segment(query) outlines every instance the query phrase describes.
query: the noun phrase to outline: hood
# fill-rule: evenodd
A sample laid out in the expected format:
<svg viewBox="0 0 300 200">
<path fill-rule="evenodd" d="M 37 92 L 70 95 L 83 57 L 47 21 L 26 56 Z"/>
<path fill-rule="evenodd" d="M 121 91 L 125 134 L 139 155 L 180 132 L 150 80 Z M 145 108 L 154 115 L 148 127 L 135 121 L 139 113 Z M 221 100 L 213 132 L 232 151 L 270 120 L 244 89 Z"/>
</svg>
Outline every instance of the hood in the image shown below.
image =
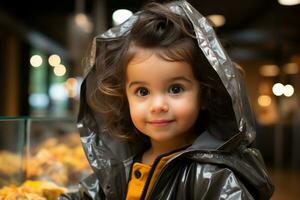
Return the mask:
<svg viewBox="0 0 300 200">
<path fill-rule="evenodd" d="M 223 86 L 231 103 L 229 118 L 221 118 L 215 117 L 205 133 L 200 135 L 190 149 L 197 150 L 210 150 L 216 152 L 220 152 L 229 151 L 242 143 L 247 146 L 253 142 L 255 138 L 255 133 L 251 110 L 246 93 L 244 83 L 238 70 L 223 48 L 216 35 L 212 26 L 204 16 L 203 16 L 186 1 L 178 1 L 167 4 L 171 11 L 185 18 L 192 23 L 199 47 L 207 59 Z M 101 115 L 92 109 L 88 103 L 87 96 L 96 86 L 95 75 L 95 60 L 99 52 L 97 48 L 101 43 L 107 43 L 119 39 L 127 35 L 138 18 L 140 12 L 137 12 L 124 23 L 116 27 L 110 29 L 104 33 L 94 38 L 91 50 L 91 55 L 88 61 L 88 70 L 81 88 L 81 96 L 80 109 L 78 117 L 78 127 L 80 131 L 82 142 L 89 161 L 92 167 L 99 179 L 105 194 L 117 197 L 126 192 L 124 186 L 129 173 L 128 168 L 131 164 L 130 161 L 136 152 L 141 148 L 140 144 L 134 144 L 114 139 L 108 135 L 101 133 Z"/>
</svg>

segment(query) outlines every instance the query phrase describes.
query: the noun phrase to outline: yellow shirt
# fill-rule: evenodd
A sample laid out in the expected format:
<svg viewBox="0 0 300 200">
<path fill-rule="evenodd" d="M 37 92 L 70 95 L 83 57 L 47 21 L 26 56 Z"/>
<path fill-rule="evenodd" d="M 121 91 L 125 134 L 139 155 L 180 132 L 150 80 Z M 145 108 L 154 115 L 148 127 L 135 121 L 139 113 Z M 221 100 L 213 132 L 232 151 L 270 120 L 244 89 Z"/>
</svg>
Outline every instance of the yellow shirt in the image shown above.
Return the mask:
<svg viewBox="0 0 300 200">
<path fill-rule="evenodd" d="M 149 165 L 144 164 L 140 163 L 134 163 L 132 170 L 131 180 L 129 182 L 128 186 L 128 190 L 126 200 L 139 200 L 141 195 L 143 191 L 144 186 L 146 182 L 151 166 Z"/>
<path fill-rule="evenodd" d="M 134 162 L 132 169 L 131 178 L 128 184 L 128 188 L 127 193 L 126 200 L 139 200 L 142 194 L 149 173 L 151 169 L 151 166 L 146 164 L 136 162 L 135 164 Z M 180 152 L 176 152 L 174 153 L 161 158 L 156 166 L 150 181 L 149 186 L 147 190 L 147 192 L 151 190 L 152 187 L 156 178 L 161 170 L 168 160 L 172 158 L 175 155 L 179 153 Z"/>
</svg>

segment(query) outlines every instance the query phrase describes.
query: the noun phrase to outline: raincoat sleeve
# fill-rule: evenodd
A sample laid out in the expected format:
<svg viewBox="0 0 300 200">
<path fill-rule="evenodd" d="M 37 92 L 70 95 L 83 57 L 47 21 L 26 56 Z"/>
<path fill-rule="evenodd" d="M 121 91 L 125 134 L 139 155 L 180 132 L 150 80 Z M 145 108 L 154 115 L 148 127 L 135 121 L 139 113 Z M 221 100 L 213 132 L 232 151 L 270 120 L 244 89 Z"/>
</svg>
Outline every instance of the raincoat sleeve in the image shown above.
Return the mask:
<svg viewBox="0 0 300 200">
<path fill-rule="evenodd" d="M 254 200 L 253 196 L 251 195 L 245 186 L 235 175 L 232 171 L 226 168 L 222 169 L 219 169 L 213 176 L 210 182 L 211 182 L 212 185 L 216 185 L 216 187 L 210 187 L 211 192 L 209 192 L 213 195 L 216 195 L 216 197 L 221 197 L 221 199 L 232 200 Z M 222 174 L 221 177 L 218 173 Z"/>
<path fill-rule="evenodd" d="M 79 186 L 79 190 L 78 191 L 65 194 L 61 195 L 58 200 L 103 200 L 105 199 L 104 194 L 100 186 L 99 181 L 95 174 L 92 174 L 86 178 L 82 180 Z"/>
<path fill-rule="evenodd" d="M 238 177 L 228 168 L 223 168 L 220 166 L 216 165 L 195 163 L 192 167 L 195 175 L 194 187 L 190 187 L 193 191 L 190 192 L 193 196 L 185 199 L 194 199 L 192 200 L 201 199 L 211 199 L 234 200 L 254 200 L 254 197 L 250 193 L 246 187 Z"/>
</svg>

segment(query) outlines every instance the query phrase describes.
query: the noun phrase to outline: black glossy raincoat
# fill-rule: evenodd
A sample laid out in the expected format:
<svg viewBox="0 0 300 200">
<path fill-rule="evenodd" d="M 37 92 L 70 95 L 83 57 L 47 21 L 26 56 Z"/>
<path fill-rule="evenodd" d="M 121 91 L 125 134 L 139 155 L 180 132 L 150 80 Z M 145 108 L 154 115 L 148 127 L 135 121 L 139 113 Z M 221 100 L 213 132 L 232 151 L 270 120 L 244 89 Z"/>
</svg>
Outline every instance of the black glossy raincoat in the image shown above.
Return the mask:
<svg viewBox="0 0 300 200">
<path fill-rule="evenodd" d="M 251 112 L 243 82 L 237 69 L 220 44 L 212 27 L 206 19 L 186 1 L 177 1 L 166 5 L 171 11 L 189 20 L 193 26 L 199 46 L 224 86 L 232 103 L 232 117 L 226 120 L 216 117 L 206 131 L 201 133 L 192 145 L 168 161 L 161 171 L 147 196 L 149 200 L 159 199 L 164 200 L 183 200 L 206 199 L 210 200 L 225 199 L 235 200 L 242 199 L 269 199 L 273 191 L 273 187 L 267 174 L 263 160 L 258 150 L 250 147 L 255 138 L 255 132 Z M 115 39 L 120 39 L 128 34 L 140 13 L 136 13 L 124 23 L 107 31 L 103 34 L 95 38 L 92 50 L 91 68 L 82 85 L 80 111 L 78 119 L 78 127 L 80 131 L 82 144 L 94 173 L 82 181 L 80 185 L 80 191 L 75 193 L 61 196 L 60 200 L 73 199 L 122 200 L 126 199 L 127 186 L 134 157 L 140 149 L 140 145 L 117 140 L 106 134 L 101 134 L 101 118 L 87 103 L 87 94 L 96 86 L 94 66 L 97 46 L 101 43 L 108 43 Z M 146 189 L 141 197 L 144 198 Z"/>
</svg>

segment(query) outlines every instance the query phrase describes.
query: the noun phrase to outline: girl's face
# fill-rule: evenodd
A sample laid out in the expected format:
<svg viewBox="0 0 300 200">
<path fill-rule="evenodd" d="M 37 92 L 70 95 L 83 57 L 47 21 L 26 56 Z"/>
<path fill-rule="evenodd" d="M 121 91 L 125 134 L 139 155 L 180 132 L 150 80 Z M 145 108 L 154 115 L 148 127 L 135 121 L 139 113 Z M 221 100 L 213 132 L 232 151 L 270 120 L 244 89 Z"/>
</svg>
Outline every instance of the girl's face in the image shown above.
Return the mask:
<svg viewBox="0 0 300 200">
<path fill-rule="evenodd" d="M 159 57 L 153 51 L 140 48 L 138 52 L 127 66 L 126 73 L 126 92 L 129 105 L 131 118 L 136 128 L 144 134 L 150 137 L 151 141 L 162 142 L 173 142 L 177 144 L 183 143 L 189 137 L 195 137 L 192 133 L 192 129 L 198 115 L 200 106 L 199 103 L 199 83 L 194 76 L 191 66 L 184 62 L 173 62 L 167 61 Z"/>
</svg>

